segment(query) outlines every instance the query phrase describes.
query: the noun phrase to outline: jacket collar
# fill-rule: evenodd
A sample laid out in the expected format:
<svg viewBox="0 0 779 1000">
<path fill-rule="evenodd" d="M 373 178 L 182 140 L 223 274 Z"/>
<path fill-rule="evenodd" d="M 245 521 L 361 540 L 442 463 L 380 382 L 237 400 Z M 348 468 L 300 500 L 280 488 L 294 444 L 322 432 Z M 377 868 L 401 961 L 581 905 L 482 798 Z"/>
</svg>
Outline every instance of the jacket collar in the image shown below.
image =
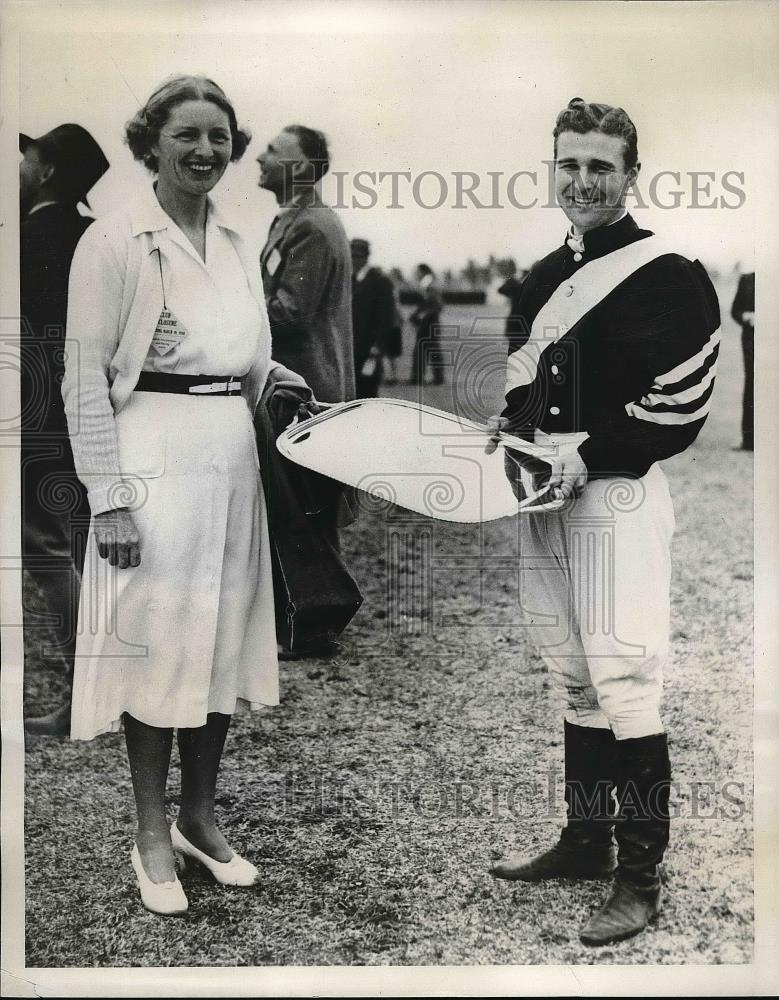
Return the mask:
<svg viewBox="0 0 779 1000">
<path fill-rule="evenodd" d="M 131 214 L 132 235 L 136 237 L 145 232 L 158 232 L 176 225 L 164 210 L 157 199 L 153 186 L 150 186 L 136 202 L 133 207 Z M 240 229 L 226 218 L 222 209 L 213 202 L 209 196 L 207 200 L 208 210 L 208 222 L 233 233 L 240 233 Z"/>
<path fill-rule="evenodd" d="M 287 206 L 280 208 L 270 228 L 267 240 L 261 254 L 261 265 L 265 263 L 269 257 L 274 247 L 278 245 L 286 235 L 296 219 L 299 211 L 310 208 L 317 209 L 325 206 L 314 186 L 301 190 Z"/>
<path fill-rule="evenodd" d="M 641 231 L 632 216 L 628 213 L 618 221 L 587 232 L 583 234 L 584 250 L 584 257 L 585 261 L 608 254 L 634 241 L 638 233 L 642 232 L 648 235 L 648 231 Z"/>
<path fill-rule="evenodd" d="M 287 213 L 303 208 L 314 207 L 321 207 L 323 204 L 315 186 L 310 186 L 301 189 L 294 195 L 289 204 L 279 209 L 279 215 L 282 216 Z"/>
</svg>

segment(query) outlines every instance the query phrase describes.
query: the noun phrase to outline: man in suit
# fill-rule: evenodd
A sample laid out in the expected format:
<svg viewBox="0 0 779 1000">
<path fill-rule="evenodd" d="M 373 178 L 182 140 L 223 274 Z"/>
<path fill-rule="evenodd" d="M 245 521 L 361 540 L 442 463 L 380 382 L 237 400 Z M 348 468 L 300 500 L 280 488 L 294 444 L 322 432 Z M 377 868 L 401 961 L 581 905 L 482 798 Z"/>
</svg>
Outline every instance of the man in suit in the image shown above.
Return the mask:
<svg viewBox="0 0 779 1000">
<path fill-rule="evenodd" d="M 354 352 L 351 305 L 352 272 L 350 250 L 344 228 L 335 212 L 322 202 L 316 186 L 329 169 L 330 157 L 326 138 L 321 132 L 301 125 L 290 125 L 283 129 L 257 158 L 260 168 L 259 187 L 274 193 L 279 208 L 260 258 L 261 271 L 272 336 L 272 357 L 278 362 L 302 375 L 321 403 L 340 403 L 355 398 Z M 316 480 L 319 509 L 309 514 L 320 533 L 336 551 L 340 549 L 339 525 L 352 519 L 341 484 L 321 476 Z M 308 656 L 330 657 L 339 651 L 338 644 L 326 639 L 294 651 L 280 650 L 280 659 L 295 659 Z"/>
<path fill-rule="evenodd" d="M 366 239 L 354 238 L 350 244 L 353 270 L 352 289 L 352 313 L 354 336 L 354 361 L 358 398 L 376 398 L 383 374 L 383 358 L 391 337 L 396 321 L 396 306 L 392 281 L 380 268 L 369 266 L 370 245 Z"/>
<path fill-rule="evenodd" d="M 732 318 L 741 326 L 742 334 L 741 338 L 744 363 L 744 386 L 742 406 L 742 437 L 741 450 L 754 451 L 754 321 L 755 299 L 755 272 L 741 275 L 731 312 Z"/>
<path fill-rule="evenodd" d="M 544 477 L 516 452 L 506 456 L 514 482 L 515 460 L 531 490 L 545 484 L 565 504 L 559 509 L 521 516 L 519 526 L 521 597 L 528 629 L 564 707 L 565 796 L 569 819 L 557 843 L 537 856 L 504 862 L 491 869 L 495 877 L 527 883 L 551 879 L 612 879 L 612 891 L 580 931 L 583 944 L 601 946 L 639 933 L 659 914 L 661 903 L 660 865 L 669 840 L 670 763 L 667 738 L 660 712 L 664 669 L 669 655 L 671 540 L 675 520 L 668 485 L 659 463 L 692 445 L 710 410 L 719 344 L 719 309 L 716 294 L 703 266 L 640 228 L 625 209 L 625 196 L 640 171 L 636 127 L 623 109 L 574 98 L 558 116 L 553 133 L 557 200 L 571 225 L 560 246 L 534 265 L 522 286 L 517 307 L 518 328 L 509 345 L 505 409 L 494 425 L 554 450 Z"/>
<path fill-rule="evenodd" d="M 21 398 L 23 560 L 25 569 L 34 578 L 53 617 L 54 656 L 64 659 L 69 679 L 72 675 L 82 551 L 77 541 L 78 527 L 88 527 L 88 505 L 74 469 L 61 393 L 69 270 L 76 245 L 92 219 L 78 213 L 77 206 L 107 169 L 109 164 L 93 137 L 78 124 L 61 124 L 36 140 L 20 134 L 20 211 Z M 42 735 L 65 735 L 69 729 L 70 700 L 46 717 L 25 720 L 26 731 Z"/>
<path fill-rule="evenodd" d="M 273 193 L 280 207 L 261 255 L 262 276 L 272 335 L 273 359 L 304 376 L 319 401 L 333 403 L 354 399 L 355 389 L 351 300 L 351 257 L 346 233 L 336 213 L 322 202 L 316 186 L 329 169 L 329 151 L 324 134 L 298 124 L 284 128 L 259 157 L 260 173 L 259 186 Z"/>
</svg>

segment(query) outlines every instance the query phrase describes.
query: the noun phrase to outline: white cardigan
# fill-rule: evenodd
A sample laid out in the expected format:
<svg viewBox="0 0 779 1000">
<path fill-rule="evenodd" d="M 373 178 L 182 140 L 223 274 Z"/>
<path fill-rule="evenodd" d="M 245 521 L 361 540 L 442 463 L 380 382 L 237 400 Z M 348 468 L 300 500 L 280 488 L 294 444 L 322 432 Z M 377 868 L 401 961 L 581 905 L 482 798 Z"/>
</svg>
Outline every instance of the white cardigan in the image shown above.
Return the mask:
<svg viewBox="0 0 779 1000">
<path fill-rule="evenodd" d="M 137 383 L 163 304 L 154 234 L 172 225 L 150 187 L 146 196 L 122 210 L 98 219 L 87 229 L 76 249 L 70 272 L 66 338 L 65 373 L 62 390 L 77 475 L 86 487 L 92 515 L 122 506 L 123 487 L 114 417 L 126 404 Z M 237 230 L 225 221 L 209 200 L 210 220 L 228 233 L 242 263 L 252 293 L 258 302 L 265 333 L 261 341 L 268 346 L 243 380 L 242 394 L 253 414 L 271 369 L 273 381 L 290 376 L 290 372 L 270 359 L 270 335 L 258 260 L 253 259 Z"/>
</svg>

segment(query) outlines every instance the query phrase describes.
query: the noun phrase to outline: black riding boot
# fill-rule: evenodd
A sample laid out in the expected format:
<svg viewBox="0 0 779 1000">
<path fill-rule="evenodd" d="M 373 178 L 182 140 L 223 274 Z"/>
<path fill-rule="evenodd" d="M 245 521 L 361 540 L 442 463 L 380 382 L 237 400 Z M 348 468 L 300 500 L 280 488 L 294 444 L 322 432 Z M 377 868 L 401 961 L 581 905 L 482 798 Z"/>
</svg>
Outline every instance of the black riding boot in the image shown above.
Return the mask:
<svg viewBox="0 0 779 1000">
<path fill-rule="evenodd" d="M 557 844 L 535 858 L 504 862 L 489 870 L 497 878 L 530 882 L 558 878 L 605 879 L 612 875 L 616 866 L 616 854 L 612 839 L 613 823 L 611 792 L 614 776 L 616 740 L 611 730 L 576 726 L 565 722 L 565 798 L 569 818 Z"/>
<path fill-rule="evenodd" d="M 669 840 L 669 819 L 670 767 L 666 733 L 617 741 L 618 781 L 617 787 L 619 807 L 615 830 L 618 847 L 618 863 L 615 882 L 608 900 L 589 920 L 581 932 L 581 942 L 590 945 L 603 945 L 628 938 L 640 932 L 656 917 L 660 910 L 661 884 L 659 867 Z"/>
</svg>

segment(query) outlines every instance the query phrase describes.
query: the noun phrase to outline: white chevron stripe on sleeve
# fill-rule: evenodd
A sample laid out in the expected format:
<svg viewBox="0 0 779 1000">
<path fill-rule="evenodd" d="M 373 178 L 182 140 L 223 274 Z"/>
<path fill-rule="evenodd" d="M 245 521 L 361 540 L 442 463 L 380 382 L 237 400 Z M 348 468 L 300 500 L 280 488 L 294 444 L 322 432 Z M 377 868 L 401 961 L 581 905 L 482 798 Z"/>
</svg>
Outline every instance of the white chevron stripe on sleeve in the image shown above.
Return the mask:
<svg viewBox="0 0 779 1000">
<path fill-rule="evenodd" d="M 651 392 L 640 399 L 639 405 L 643 407 L 651 407 L 659 404 L 680 405 L 692 402 L 704 394 L 716 377 L 716 364 L 714 364 L 700 382 L 675 394 L 661 392 Z M 651 387 L 655 389 L 661 389 L 661 385 L 656 383 Z"/>
<path fill-rule="evenodd" d="M 702 407 L 691 413 L 647 411 L 639 403 L 627 403 L 625 408 L 628 415 L 644 421 L 664 425 L 677 425 L 691 423 L 701 419 L 709 412 L 711 404 L 711 396 Z"/>
<path fill-rule="evenodd" d="M 688 376 L 701 366 L 720 341 L 721 330 L 719 326 L 712 334 L 700 352 L 663 375 L 658 376 L 655 380 L 655 384 L 661 387 L 667 384 L 677 382 Z"/>
</svg>

